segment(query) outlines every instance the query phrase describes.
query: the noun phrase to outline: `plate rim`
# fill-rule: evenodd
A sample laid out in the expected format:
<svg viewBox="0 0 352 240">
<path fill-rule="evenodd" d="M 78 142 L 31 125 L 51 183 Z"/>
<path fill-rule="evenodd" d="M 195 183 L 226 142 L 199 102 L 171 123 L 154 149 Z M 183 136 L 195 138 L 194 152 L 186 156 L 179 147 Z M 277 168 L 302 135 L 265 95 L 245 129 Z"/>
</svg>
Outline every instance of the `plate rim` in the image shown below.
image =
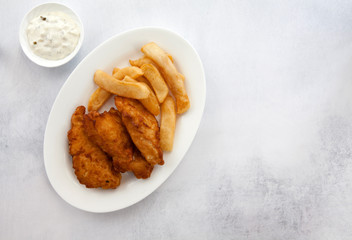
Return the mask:
<svg viewBox="0 0 352 240">
<path fill-rule="evenodd" d="M 206 78 L 204 69 L 203 64 L 200 57 L 198 53 L 191 43 L 179 34 L 171 30 L 164 27 L 154 26 L 147 26 L 143 27 L 139 27 L 126 30 L 120 33 L 115 34 L 99 44 L 93 49 L 83 58 L 66 79 L 64 83 L 57 94 L 53 103 L 47 119 L 46 124 L 43 142 L 43 157 L 45 172 L 49 181 L 51 186 L 64 202 L 76 208 L 87 212 L 98 213 L 103 213 L 112 212 L 124 209 L 133 205 L 141 201 L 157 190 L 174 172 L 183 159 L 186 154 L 190 148 L 197 134 L 203 118 L 206 101 Z M 177 36 L 180 39 L 190 46 L 193 51 L 194 52 L 198 62 L 200 63 L 200 73 L 204 81 L 203 88 L 200 88 L 196 91 L 202 91 L 204 97 L 201 106 L 199 123 L 192 139 L 189 146 L 180 159 L 176 164 L 171 172 L 166 178 L 161 181 L 159 181 L 155 188 L 152 191 L 141 198 L 130 202 L 124 206 L 116 209 L 116 208 L 111 207 L 104 210 L 87 209 L 71 202 L 64 198 L 61 193 L 54 185 L 52 177 L 50 177 L 47 170 L 48 168 L 48 161 L 46 157 L 47 153 L 46 148 L 46 140 L 48 137 L 48 124 L 51 120 L 52 112 L 57 103 L 58 99 L 66 85 L 71 77 L 84 62 L 98 49 L 103 45 L 110 41 L 114 38 L 118 37 L 122 37 L 126 34 L 137 31 L 141 31 L 142 30 L 159 30 L 167 32 Z"/>
</svg>

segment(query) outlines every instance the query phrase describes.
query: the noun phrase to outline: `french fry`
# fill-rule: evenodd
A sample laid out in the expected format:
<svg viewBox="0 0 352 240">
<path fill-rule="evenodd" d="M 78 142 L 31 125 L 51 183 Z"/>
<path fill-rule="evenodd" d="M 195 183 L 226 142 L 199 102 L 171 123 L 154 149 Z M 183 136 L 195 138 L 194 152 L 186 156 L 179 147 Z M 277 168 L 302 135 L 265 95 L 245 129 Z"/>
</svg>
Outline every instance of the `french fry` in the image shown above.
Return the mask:
<svg viewBox="0 0 352 240">
<path fill-rule="evenodd" d="M 182 78 L 176 69 L 175 65 L 171 61 L 165 51 L 161 49 L 158 45 L 152 42 L 143 46 L 141 50 L 145 55 L 153 60 L 162 70 L 165 75 L 165 79 L 170 89 L 176 100 L 177 112 L 179 114 L 186 112 L 190 107 L 190 102 Z"/>
<path fill-rule="evenodd" d="M 144 64 L 151 64 L 158 68 L 158 65 L 151 59 L 145 56 L 143 56 L 143 57 L 136 60 L 129 60 L 129 63 L 133 66 L 141 67 Z M 173 57 L 171 55 L 167 54 L 172 63 L 174 62 L 173 59 Z"/>
<path fill-rule="evenodd" d="M 112 76 L 100 70 L 97 70 L 94 75 L 94 80 L 97 85 L 106 91 L 110 92 L 110 93 L 125 97 L 137 99 L 144 99 L 148 97 L 150 92 L 150 90 L 144 85 L 138 82 L 133 82 L 120 81 L 116 79 Z"/>
<path fill-rule="evenodd" d="M 113 68 L 112 75 L 113 75 L 118 71 L 121 69 L 117 68 Z"/>
<path fill-rule="evenodd" d="M 136 60 L 129 60 L 130 64 L 133 66 L 140 67 L 144 64 L 151 64 L 157 68 L 160 73 L 163 77 L 165 80 L 165 75 L 162 69 L 151 59 L 145 56 Z M 182 78 L 183 82 L 185 79 L 185 77 L 180 73 L 177 74 Z M 173 63 L 173 59 L 171 55 L 168 55 L 168 56 Z"/>
<path fill-rule="evenodd" d="M 115 68 L 115 73 L 113 73 L 114 78 L 120 80 L 124 79 L 125 76 L 128 76 L 134 79 L 135 79 L 143 75 L 143 71 L 139 68 L 134 66 L 130 67 L 126 67 L 121 69 Z"/>
<path fill-rule="evenodd" d="M 138 81 L 139 82 L 141 82 L 146 83 L 151 90 L 154 94 L 155 96 L 154 90 L 153 92 L 152 87 L 150 83 L 145 77 L 141 76 L 139 76 L 140 74 L 139 70 L 135 71 L 123 71 L 126 73 L 131 73 L 133 74 L 129 74 L 123 75 L 123 77 L 124 78 L 118 80 L 121 80 L 126 77 L 124 76 L 129 76 L 129 77 Z M 123 70 L 124 69 L 114 68 L 113 72 L 113 76 L 115 74 L 117 77 L 122 76 L 122 74 L 116 72 Z M 140 71 L 142 71 L 139 67 Z"/>
<path fill-rule="evenodd" d="M 151 89 L 153 92 L 154 92 L 150 83 L 145 77 L 141 76 L 142 77 L 138 77 L 136 80 L 139 82 L 142 82 L 147 84 Z"/>
<path fill-rule="evenodd" d="M 158 68 L 158 67 L 154 61 L 149 58 L 145 56 L 144 57 L 134 60 L 129 60 L 129 63 L 133 66 L 140 67 L 144 64 L 151 64 Z"/>
<path fill-rule="evenodd" d="M 169 90 L 163 78 L 159 72 L 156 67 L 151 64 L 143 64 L 141 67 L 141 68 L 144 73 L 145 78 L 147 78 L 153 88 L 156 95 L 158 99 L 159 103 L 162 103 L 168 94 Z"/>
<path fill-rule="evenodd" d="M 88 111 L 92 111 L 93 110 L 98 111 L 109 98 L 110 98 L 111 94 L 107 91 L 99 87 L 91 96 L 88 105 Z M 136 67 L 127 67 L 122 69 L 116 68 L 113 69 L 113 75 L 117 75 L 115 76 L 114 77 L 120 80 L 122 80 L 126 75 L 135 78 L 142 76 L 143 74 L 142 70 Z"/>
<path fill-rule="evenodd" d="M 173 148 L 174 135 L 175 131 L 176 121 L 176 116 L 175 103 L 173 99 L 169 94 L 161 105 L 161 111 L 160 132 L 160 144 L 163 151 L 171 151 Z"/>
<path fill-rule="evenodd" d="M 99 87 L 98 87 L 94 93 L 91 96 L 88 103 L 88 111 L 98 111 L 109 98 L 111 95 L 110 93 Z"/>
<path fill-rule="evenodd" d="M 178 73 L 179 77 L 184 81 L 185 79 L 184 75 L 183 75 L 180 73 Z"/>
<path fill-rule="evenodd" d="M 139 100 L 146 109 L 154 115 L 156 116 L 160 114 L 160 107 L 157 98 L 152 90 L 146 83 L 142 82 L 140 82 L 140 83 L 144 85 L 148 88 L 150 92 L 148 97 L 145 99 L 139 99 Z M 127 76 L 121 81 L 133 82 L 137 82 L 139 81 L 137 81 L 133 79 L 128 76 Z"/>
<path fill-rule="evenodd" d="M 168 53 L 166 53 L 169 58 L 170 59 L 173 64 L 174 62 L 173 57 Z"/>
</svg>

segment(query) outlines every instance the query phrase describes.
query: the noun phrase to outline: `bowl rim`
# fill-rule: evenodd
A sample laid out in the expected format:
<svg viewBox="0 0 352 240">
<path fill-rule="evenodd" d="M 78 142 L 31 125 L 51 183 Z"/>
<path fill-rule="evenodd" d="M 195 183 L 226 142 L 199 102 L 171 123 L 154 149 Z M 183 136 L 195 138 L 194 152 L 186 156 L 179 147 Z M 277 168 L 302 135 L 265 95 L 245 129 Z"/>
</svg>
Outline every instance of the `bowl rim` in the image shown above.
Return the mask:
<svg viewBox="0 0 352 240">
<path fill-rule="evenodd" d="M 22 49 L 26 56 L 33 62 L 40 66 L 51 68 L 61 66 L 65 64 L 71 60 L 76 56 L 82 45 L 84 38 L 84 27 L 82 22 L 78 14 L 71 8 L 64 4 L 56 2 L 47 2 L 35 6 L 28 11 L 24 16 L 20 24 L 19 35 L 19 41 Z M 27 40 L 26 31 L 27 26 L 24 25 L 30 21 L 29 16 L 32 12 L 36 10 L 44 7 L 49 5 L 54 5 L 62 7 L 67 9 L 76 19 L 72 19 L 77 23 L 80 30 L 80 36 L 77 44 L 75 48 L 69 55 L 62 59 L 56 60 L 49 60 L 36 55 L 31 50 Z"/>
</svg>

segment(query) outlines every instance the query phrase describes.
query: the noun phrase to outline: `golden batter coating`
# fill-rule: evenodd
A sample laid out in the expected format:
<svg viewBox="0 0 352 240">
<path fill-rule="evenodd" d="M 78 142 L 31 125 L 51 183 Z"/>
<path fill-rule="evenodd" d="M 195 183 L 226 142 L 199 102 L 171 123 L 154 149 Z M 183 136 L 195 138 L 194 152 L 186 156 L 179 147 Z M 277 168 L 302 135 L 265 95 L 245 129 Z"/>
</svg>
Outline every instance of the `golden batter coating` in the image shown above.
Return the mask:
<svg viewBox="0 0 352 240">
<path fill-rule="evenodd" d="M 146 161 L 145 159 L 141 154 L 139 150 L 135 148 L 133 157 L 133 161 L 131 162 L 129 166 L 131 170 L 134 174 L 136 178 L 142 178 L 144 179 L 149 178 L 153 170 L 153 166 Z"/>
<path fill-rule="evenodd" d="M 89 114 L 84 116 L 84 127 L 89 139 L 97 145 L 113 159 L 113 165 L 116 170 L 120 172 L 124 172 L 129 170 L 129 164 L 133 158 L 133 144 L 129 135 L 127 131 L 122 122 L 119 112 L 115 109 L 111 108 L 109 112 L 105 112 L 101 114 L 95 111 L 90 112 Z"/>
<path fill-rule="evenodd" d="M 95 188 L 112 189 L 117 188 L 120 184 L 121 178 L 121 174 L 113 169 L 111 159 L 95 144 L 89 140 L 84 130 L 83 121 L 85 114 L 85 106 L 79 106 L 71 117 L 71 128 L 68 133 L 69 147 L 69 153 L 71 154 L 76 176 L 80 183 L 86 185 L 87 188 Z"/>
<path fill-rule="evenodd" d="M 139 150 L 145 159 L 153 166 L 157 164 L 164 165 L 163 157 L 163 153 L 160 144 L 160 130 L 155 116 L 145 109 L 143 105 L 136 100 L 117 96 L 115 96 L 115 104 L 118 110 L 121 114 L 122 120 L 127 130 L 130 135 L 132 140 L 135 145 Z"/>
</svg>

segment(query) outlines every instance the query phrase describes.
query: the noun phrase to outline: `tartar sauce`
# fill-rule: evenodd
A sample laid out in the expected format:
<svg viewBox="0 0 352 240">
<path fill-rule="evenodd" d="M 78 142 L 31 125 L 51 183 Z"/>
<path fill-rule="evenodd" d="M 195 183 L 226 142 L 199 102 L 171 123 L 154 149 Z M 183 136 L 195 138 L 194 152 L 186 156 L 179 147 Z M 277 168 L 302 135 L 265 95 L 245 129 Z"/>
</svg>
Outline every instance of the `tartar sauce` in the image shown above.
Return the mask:
<svg viewBox="0 0 352 240">
<path fill-rule="evenodd" d="M 27 28 L 27 36 L 29 43 L 30 47 L 35 54 L 43 58 L 51 60 L 58 60 L 64 58 L 74 51 L 80 37 L 80 30 L 76 22 L 67 15 L 61 12 L 49 12 L 31 20 Z"/>
</svg>

